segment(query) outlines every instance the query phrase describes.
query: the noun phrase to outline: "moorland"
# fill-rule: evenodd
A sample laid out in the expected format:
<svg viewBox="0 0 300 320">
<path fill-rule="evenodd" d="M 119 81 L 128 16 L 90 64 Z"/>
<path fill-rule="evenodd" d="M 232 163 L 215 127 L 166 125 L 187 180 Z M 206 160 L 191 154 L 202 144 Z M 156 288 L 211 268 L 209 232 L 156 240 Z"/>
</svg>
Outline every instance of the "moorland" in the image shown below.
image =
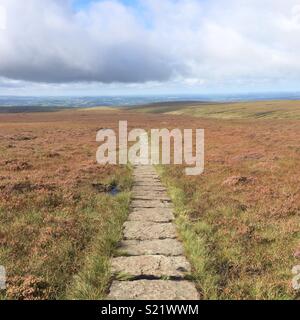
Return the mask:
<svg viewBox="0 0 300 320">
<path fill-rule="evenodd" d="M 185 175 L 182 166 L 161 166 L 157 168 L 175 205 L 179 236 L 183 241 L 187 256 L 193 267 L 192 276 L 196 283 L 202 299 L 296 299 L 300 296 L 291 286 L 293 265 L 299 264 L 300 250 L 299 218 L 300 212 L 300 103 L 296 101 L 264 101 L 247 103 L 221 104 L 204 103 L 200 104 L 189 103 L 140 106 L 133 108 L 105 110 L 100 108 L 52 110 L 48 112 L 0 112 L 0 265 L 6 265 L 8 278 L 8 288 L 0 294 L 1 299 L 104 299 L 110 279 L 109 259 L 116 249 L 116 245 L 121 236 L 122 226 L 129 212 L 132 170 L 130 166 L 98 165 L 94 157 L 97 149 L 96 134 L 100 128 L 117 129 L 119 120 L 128 120 L 129 128 L 182 128 L 205 129 L 205 173 L 191 178 Z"/>
</svg>

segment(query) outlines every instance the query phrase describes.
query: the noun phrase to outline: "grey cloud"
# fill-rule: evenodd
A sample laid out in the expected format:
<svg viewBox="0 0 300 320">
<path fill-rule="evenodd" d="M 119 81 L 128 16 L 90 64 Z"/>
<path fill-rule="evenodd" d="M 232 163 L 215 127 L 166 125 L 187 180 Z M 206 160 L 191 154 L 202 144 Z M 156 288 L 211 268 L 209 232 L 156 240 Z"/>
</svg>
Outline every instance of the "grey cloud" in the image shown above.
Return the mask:
<svg viewBox="0 0 300 320">
<path fill-rule="evenodd" d="M 116 45 L 106 50 L 102 56 L 91 61 L 89 66 L 66 63 L 59 57 L 47 57 L 46 61 L 31 64 L 30 62 L 20 60 L 11 64 L 0 65 L 0 73 L 3 77 L 28 81 L 35 82 L 64 83 L 64 82 L 95 81 L 106 83 L 119 82 L 125 83 L 144 82 L 153 80 L 158 81 L 164 81 L 170 78 L 173 74 L 173 70 L 172 66 L 169 62 L 168 58 L 146 46 L 142 47 L 136 47 L 128 45 Z"/>
<path fill-rule="evenodd" d="M 28 0 L 23 2 L 15 0 L 3 0 L 6 5 L 8 13 L 8 28 L 0 36 L 0 76 L 8 78 L 36 82 L 60 83 L 69 82 L 96 81 L 106 83 L 118 82 L 127 83 L 135 83 L 151 81 L 165 81 L 172 77 L 175 62 L 155 43 L 151 42 L 150 35 L 136 19 L 132 12 L 122 5 L 114 1 L 98 3 L 87 12 L 83 12 L 79 15 L 71 10 L 70 2 L 62 4 L 54 0 L 43 0 L 42 7 L 39 0 Z M 107 17 L 108 12 L 111 16 Z"/>
</svg>

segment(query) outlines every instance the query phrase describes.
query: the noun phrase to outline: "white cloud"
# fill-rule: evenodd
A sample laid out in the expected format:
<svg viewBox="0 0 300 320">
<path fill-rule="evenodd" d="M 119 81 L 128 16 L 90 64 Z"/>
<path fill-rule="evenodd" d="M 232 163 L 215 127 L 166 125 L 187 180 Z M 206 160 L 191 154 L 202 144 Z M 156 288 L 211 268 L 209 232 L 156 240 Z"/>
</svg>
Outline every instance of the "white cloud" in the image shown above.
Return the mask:
<svg viewBox="0 0 300 320">
<path fill-rule="evenodd" d="M 0 30 L 5 30 L 6 28 L 6 10 L 4 6 L 0 5 Z"/>
<path fill-rule="evenodd" d="M 249 86 L 272 84 L 282 82 L 298 84 L 300 79 L 300 0 L 294 0 L 154 0 L 141 0 L 139 8 L 127 7 L 117 0 L 97 1 L 89 7 L 79 12 L 72 10 L 72 1 L 50 0 L 0 0 L 0 4 L 7 9 L 7 27 L 5 31 L 0 32 L 0 74 L 2 78 L 34 82 L 57 83 L 83 82 L 102 83 L 149 83 L 149 88 L 154 84 L 176 82 L 180 79 L 182 84 L 190 87 L 205 86 L 220 87 L 236 85 Z"/>
</svg>

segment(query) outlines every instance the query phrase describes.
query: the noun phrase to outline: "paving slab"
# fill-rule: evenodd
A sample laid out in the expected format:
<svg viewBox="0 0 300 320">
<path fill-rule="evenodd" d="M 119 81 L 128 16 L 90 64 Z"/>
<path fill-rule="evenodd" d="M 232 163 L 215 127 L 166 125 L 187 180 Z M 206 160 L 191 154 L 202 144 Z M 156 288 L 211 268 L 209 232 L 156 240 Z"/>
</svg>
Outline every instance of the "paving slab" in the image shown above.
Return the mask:
<svg viewBox="0 0 300 320">
<path fill-rule="evenodd" d="M 132 277 L 138 278 L 147 277 L 147 278 L 152 277 L 160 278 L 165 277 L 169 277 L 184 278 L 191 270 L 190 265 L 184 256 L 179 256 L 173 257 L 174 256 L 153 255 L 145 255 L 143 256 L 117 257 L 112 259 L 111 264 L 111 271 L 113 275 L 118 275 L 120 274 Z"/>
<path fill-rule="evenodd" d="M 137 281 L 113 281 L 108 298 L 112 300 L 179 300 L 199 300 L 199 295 L 193 283 L 188 281 L 150 280 L 141 280 Z"/>
<path fill-rule="evenodd" d="M 154 169 L 153 165 L 151 164 L 142 164 L 138 165 L 135 165 L 134 168 L 135 170 L 148 169 Z"/>
<path fill-rule="evenodd" d="M 156 193 L 152 193 L 148 192 L 147 194 L 143 193 L 135 193 L 132 197 L 133 200 L 158 200 L 170 202 L 171 201 L 169 196 L 167 195 Z"/>
<path fill-rule="evenodd" d="M 133 177 L 138 179 L 142 177 L 143 178 L 152 178 L 159 179 L 158 175 L 156 174 L 158 173 L 152 172 L 135 172 L 133 175 Z"/>
<path fill-rule="evenodd" d="M 138 174 L 143 173 L 147 174 L 149 173 L 158 175 L 157 174 L 157 173 L 154 168 L 136 168 L 135 170 L 134 168 L 133 174 Z"/>
<path fill-rule="evenodd" d="M 153 185 L 151 184 L 161 185 L 161 182 L 159 180 L 153 179 L 148 179 L 144 178 L 146 179 L 138 179 L 134 180 L 134 184 L 136 185 L 145 184 L 149 184 Z"/>
<path fill-rule="evenodd" d="M 134 181 L 133 186 L 143 186 L 150 187 L 148 186 L 162 187 L 162 186 L 161 182 L 153 180 L 151 181 Z"/>
<path fill-rule="evenodd" d="M 169 199 L 170 201 L 170 198 L 167 193 L 166 191 L 162 191 L 162 190 L 159 191 L 151 189 L 145 190 L 144 191 L 141 187 L 140 189 L 137 189 L 133 194 L 134 197 L 141 196 L 146 196 L 150 197 L 152 196 L 155 200 L 155 197 L 165 197 Z"/>
<path fill-rule="evenodd" d="M 157 200 L 133 200 L 131 203 L 131 207 L 134 208 L 171 208 L 172 206 L 173 205 L 169 201 L 161 200 L 163 201 Z"/>
<path fill-rule="evenodd" d="M 136 178 L 134 179 L 135 183 L 154 183 L 161 184 L 160 180 L 158 179 L 147 177 L 143 177 L 138 179 Z"/>
<path fill-rule="evenodd" d="M 166 188 L 162 186 L 155 186 L 150 185 L 146 186 L 135 186 L 132 188 L 132 192 L 134 195 L 134 193 L 143 191 L 146 192 L 166 192 Z"/>
<path fill-rule="evenodd" d="M 157 179 L 159 179 L 158 174 L 153 171 L 154 172 L 146 171 L 141 171 L 139 172 L 134 172 L 133 177 L 137 178 L 137 179 L 141 177 L 149 177 Z"/>
<path fill-rule="evenodd" d="M 144 241 L 136 240 L 125 240 L 120 243 L 118 249 L 123 253 L 128 256 L 157 255 L 173 256 L 177 256 L 184 255 L 184 251 L 183 246 L 181 242 L 175 239 L 156 239 L 154 240 L 142 240 Z"/>
<path fill-rule="evenodd" d="M 162 185 L 160 181 L 153 180 L 149 181 L 137 181 L 135 180 L 133 184 L 135 186 L 151 186 L 162 187 Z"/>
<path fill-rule="evenodd" d="M 157 223 L 149 222 L 133 221 L 129 221 L 124 224 L 124 232 L 123 230 L 125 240 L 142 240 L 161 239 L 165 239 L 169 238 L 173 239 L 177 237 L 177 233 L 174 224 L 170 223 Z"/>
<path fill-rule="evenodd" d="M 174 220 L 174 216 L 171 209 L 169 208 L 139 208 L 141 209 L 136 209 L 129 215 L 128 220 L 129 221 L 142 221 L 155 222 L 159 222 L 163 223 L 170 222 Z"/>
</svg>

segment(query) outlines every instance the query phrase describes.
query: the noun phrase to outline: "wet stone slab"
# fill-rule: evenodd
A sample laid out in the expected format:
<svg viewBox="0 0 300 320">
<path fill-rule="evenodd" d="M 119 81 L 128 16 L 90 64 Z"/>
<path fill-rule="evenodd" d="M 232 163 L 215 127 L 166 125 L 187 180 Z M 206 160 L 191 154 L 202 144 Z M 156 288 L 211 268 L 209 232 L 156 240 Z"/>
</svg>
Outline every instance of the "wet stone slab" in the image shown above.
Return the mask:
<svg viewBox="0 0 300 320">
<path fill-rule="evenodd" d="M 193 283 L 188 281 L 179 281 L 157 280 L 140 280 L 138 281 L 114 281 L 111 287 L 108 299 L 115 300 L 199 300 L 199 295 Z"/>
</svg>

